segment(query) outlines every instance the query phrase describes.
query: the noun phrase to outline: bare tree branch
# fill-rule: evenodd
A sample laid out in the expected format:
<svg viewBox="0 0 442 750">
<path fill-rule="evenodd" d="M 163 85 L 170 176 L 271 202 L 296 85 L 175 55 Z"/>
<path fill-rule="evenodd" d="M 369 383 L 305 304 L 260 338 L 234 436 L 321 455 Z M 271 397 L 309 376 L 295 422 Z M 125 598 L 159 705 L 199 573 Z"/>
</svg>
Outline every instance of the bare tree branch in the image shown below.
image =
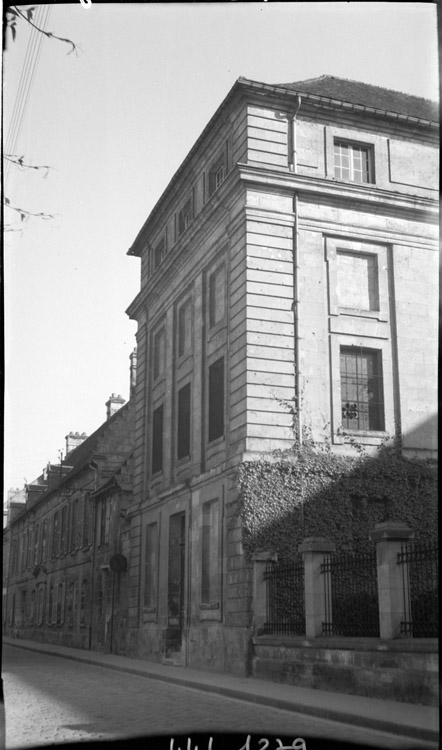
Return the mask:
<svg viewBox="0 0 442 750">
<path fill-rule="evenodd" d="M 39 32 L 49 38 L 64 42 L 71 46 L 71 50 L 67 54 L 73 53 L 78 54 L 77 46 L 69 39 L 60 37 L 50 32 L 45 31 L 34 23 L 32 19 L 33 13 L 35 6 L 28 9 L 24 13 L 15 6 L 12 6 L 6 10 L 6 24 L 10 29 L 14 41 L 16 34 L 16 18 L 21 18 Z M 8 15 L 12 17 L 8 19 Z"/>
<path fill-rule="evenodd" d="M 9 155 L 5 154 L 3 158 L 8 161 L 22 168 L 32 169 L 37 170 L 45 170 L 44 178 L 46 178 L 50 169 L 53 169 L 53 167 L 46 165 L 32 165 L 24 162 L 24 156 L 17 156 L 13 154 Z"/>
<path fill-rule="evenodd" d="M 4 201 L 6 207 L 20 214 L 20 221 L 24 221 L 31 216 L 40 218 L 45 219 L 53 219 L 54 215 L 43 213 L 45 212 L 33 212 L 11 205 L 10 200 L 5 196 Z"/>
</svg>

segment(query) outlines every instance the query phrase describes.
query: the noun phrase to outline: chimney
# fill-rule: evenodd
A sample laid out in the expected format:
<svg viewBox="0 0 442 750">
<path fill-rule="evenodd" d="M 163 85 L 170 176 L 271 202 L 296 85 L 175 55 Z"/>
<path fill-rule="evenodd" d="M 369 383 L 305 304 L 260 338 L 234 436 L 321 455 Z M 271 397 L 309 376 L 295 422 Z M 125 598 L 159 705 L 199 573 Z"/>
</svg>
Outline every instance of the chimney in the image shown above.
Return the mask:
<svg viewBox="0 0 442 750">
<path fill-rule="evenodd" d="M 112 393 L 105 405 L 106 405 L 106 414 L 107 420 L 120 409 L 125 402 L 125 399 L 120 395 Z"/>
<path fill-rule="evenodd" d="M 129 398 L 132 399 L 135 394 L 136 377 L 137 369 L 137 348 L 135 347 L 129 358 L 130 360 L 130 394 Z"/>
<path fill-rule="evenodd" d="M 66 457 L 82 443 L 87 439 L 86 433 L 79 434 L 79 432 L 71 432 L 65 437 L 66 443 Z"/>
</svg>

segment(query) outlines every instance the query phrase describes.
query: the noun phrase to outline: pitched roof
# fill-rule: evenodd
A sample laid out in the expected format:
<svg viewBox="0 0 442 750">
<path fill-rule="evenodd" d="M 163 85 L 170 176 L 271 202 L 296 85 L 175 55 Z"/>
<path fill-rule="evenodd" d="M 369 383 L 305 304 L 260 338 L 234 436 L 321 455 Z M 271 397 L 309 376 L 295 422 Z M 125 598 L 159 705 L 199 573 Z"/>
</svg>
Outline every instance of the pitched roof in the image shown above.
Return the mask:
<svg viewBox="0 0 442 750">
<path fill-rule="evenodd" d="M 352 80 L 326 75 L 318 77 L 292 83 L 280 84 L 274 84 L 279 88 L 283 88 L 301 93 L 311 94 L 364 106 L 426 120 L 439 121 L 439 104 L 430 100 L 400 92 Z"/>
<path fill-rule="evenodd" d="M 41 486 L 43 491 L 32 508 L 43 500 L 47 499 L 51 494 L 55 493 L 67 485 L 82 471 L 87 467 L 97 449 L 102 433 L 111 425 L 122 417 L 127 412 L 131 405 L 131 401 L 128 401 L 104 422 L 88 437 L 79 445 L 68 454 L 64 468 L 69 468 L 69 471 L 63 474 L 62 480 L 58 486 L 49 488 Z M 11 523 L 14 523 L 24 517 L 30 509 L 29 505 L 24 505 L 22 512 L 15 517 Z M 40 487 L 39 483 L 40 477 L 34 482 L 30 483 L 30 486 L 37 489 Z"/>
</svg>

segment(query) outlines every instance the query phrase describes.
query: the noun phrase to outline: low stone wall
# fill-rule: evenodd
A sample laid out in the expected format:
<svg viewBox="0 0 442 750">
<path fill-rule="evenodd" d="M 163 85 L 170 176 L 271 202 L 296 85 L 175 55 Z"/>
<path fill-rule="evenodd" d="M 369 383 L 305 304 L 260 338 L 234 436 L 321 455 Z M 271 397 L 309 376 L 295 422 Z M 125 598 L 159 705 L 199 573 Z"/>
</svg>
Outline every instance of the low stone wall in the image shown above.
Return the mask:
<svg viewBox="0 0 442 750">
<path fill-rule="evenodd" d="M 132 657 L 208 671 L 222 673 L 228 673 L 238 676 L 247 676 L 250 671 L 251 637 L 250 628 L 230 628 L 218 623 L 213 623 L 206 625 L 192 626 L 184 631 L 181 647 L 176 648 L 168 642 L 170 634 L 166 628 L 160 628 L 155 624 L 148 623 L 139 629 L 129 630 L 126 641 L 126 654 Z"/>
<path fill-rule="evenodd" d="M 253 638 L 252 673 L 254 677 L 298 686 L 427 705 L 438 705 L 438 639 L 402 639 L 387 641 L 374 638 L 354 638 L 324 637 L 312 639 L 293 636 L 258 636 Z"/>
</svg>

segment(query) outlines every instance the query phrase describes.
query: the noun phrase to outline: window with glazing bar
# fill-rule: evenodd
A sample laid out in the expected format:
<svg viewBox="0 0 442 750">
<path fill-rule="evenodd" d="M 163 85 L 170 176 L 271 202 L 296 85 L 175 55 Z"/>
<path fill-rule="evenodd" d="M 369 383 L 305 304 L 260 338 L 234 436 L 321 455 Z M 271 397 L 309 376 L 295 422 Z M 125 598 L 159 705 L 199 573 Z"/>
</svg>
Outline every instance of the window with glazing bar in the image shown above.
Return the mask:
<svg viewBox="0 0 442 750">
<path fill-rule="evenodd" d="M 342 427 L 347 430 L 372 431 L 381 431 L 385 429 L 384 420 L 383 383 L 381 353 L 375 350 L 369 350 L 356 347 L 341 347 L 340 354 L 341 397 Z"/>
<path fill-rule="evenodd" d="M 372 146 L 343 141 L 335 140 L 334 145 L 334 175 L 336 179 L 351 181 L 359 183 L 374 183 L 373 154 Z"/>
</svg>

